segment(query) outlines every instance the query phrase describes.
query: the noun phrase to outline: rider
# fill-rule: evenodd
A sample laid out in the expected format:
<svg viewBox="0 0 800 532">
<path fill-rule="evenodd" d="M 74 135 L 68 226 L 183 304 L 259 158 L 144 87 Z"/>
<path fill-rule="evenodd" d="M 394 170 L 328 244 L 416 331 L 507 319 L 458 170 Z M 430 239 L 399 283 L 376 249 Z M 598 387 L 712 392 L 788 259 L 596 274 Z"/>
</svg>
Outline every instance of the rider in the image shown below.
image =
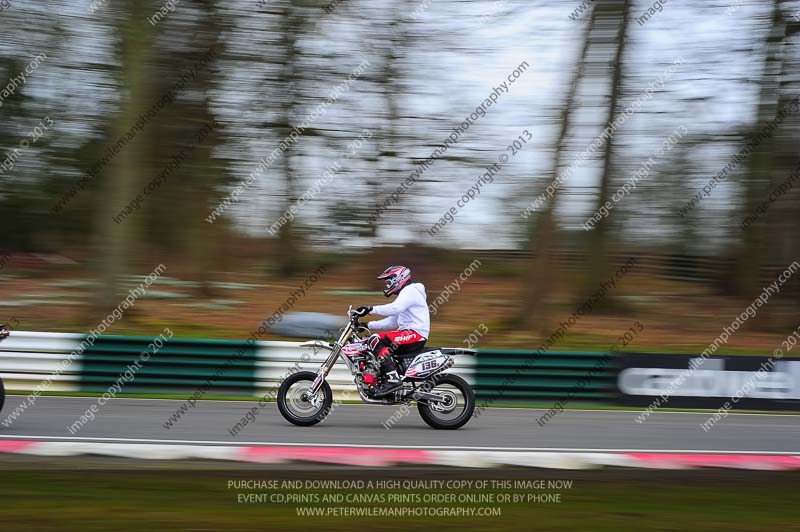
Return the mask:
<svg viewBox="0 0 800 532">
<path fill-rule="evenodd" d="M 385 379 L 375 392 L 376 396 L 386 395 L 402 386 L 402 380 L 398 373 L 393 356 L 418 350 L 424 347 L 430 331 L 430 317 L 423 283 L 411 283 L 411 270 L 404 266 L 391 266 L 378 276 L 378 280 L 385 280 L 386 288 L 383 293 L 387 298 L 396 294 L 396 299 L 390 304 L 358 307 L 355 312 L 360 317 L 372 314 L 388 316 L 378 321 L 372 321 L 367 324 L 369 329 L 384 332 L 373 334 L 368 338 L 368 346 L 379 359 Z"/>
</svg>

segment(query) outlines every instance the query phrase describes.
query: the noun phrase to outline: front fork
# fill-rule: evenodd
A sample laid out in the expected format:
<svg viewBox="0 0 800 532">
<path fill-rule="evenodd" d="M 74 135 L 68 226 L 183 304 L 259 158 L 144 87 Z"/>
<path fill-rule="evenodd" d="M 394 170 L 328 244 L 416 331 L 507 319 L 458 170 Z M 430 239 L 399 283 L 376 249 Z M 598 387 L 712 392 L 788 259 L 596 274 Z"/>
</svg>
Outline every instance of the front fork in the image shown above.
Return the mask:
<svg viewBox="0 0 800 532">
<path fill-rule="evenodd" d="M 308 394 L 312 397 L 316 395 L 325 379 L 333 367 L 340 353 L 342 348 L 341 344 L 335 343 L 333 348 L 329 356 L 318 370 L 317 375 L 310 388 Z"/>
</svg>

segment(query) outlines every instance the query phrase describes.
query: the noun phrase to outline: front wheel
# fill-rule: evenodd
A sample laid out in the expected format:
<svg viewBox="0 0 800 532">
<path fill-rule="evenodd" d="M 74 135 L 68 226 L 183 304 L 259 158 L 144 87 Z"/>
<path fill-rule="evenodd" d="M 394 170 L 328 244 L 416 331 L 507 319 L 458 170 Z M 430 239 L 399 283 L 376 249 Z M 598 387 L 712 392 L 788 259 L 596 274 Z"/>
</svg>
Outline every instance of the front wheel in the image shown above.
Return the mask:
<svg viewBox="0 0 800 532">
<path fill-rule="evenodd" d="M 470 385 L 461 377 L 451 374 L 441 374 L 424 383 L 423 388 L 431 388 L 430 392 L 444 397 L 445 401 L 423 402 L 418 402 L 418 411 L 423 420 L 432 428 L 450 430 L 457 429 L 469 422 L 475 407 L 475 395 Z"/>
<path fill-rule="evenodd" d="M 298 426 L 312 426 L 322 421 L 331 410 L 333 399 L 330 385 L 324 381 L 316 396 L 310 397 L 308 392 L 316 377 L 315 373 L 307 371 L 295 373 L 284 380 L 279 389 L 277 397 L 278 409 L 286 420 Z"/>
</svg>

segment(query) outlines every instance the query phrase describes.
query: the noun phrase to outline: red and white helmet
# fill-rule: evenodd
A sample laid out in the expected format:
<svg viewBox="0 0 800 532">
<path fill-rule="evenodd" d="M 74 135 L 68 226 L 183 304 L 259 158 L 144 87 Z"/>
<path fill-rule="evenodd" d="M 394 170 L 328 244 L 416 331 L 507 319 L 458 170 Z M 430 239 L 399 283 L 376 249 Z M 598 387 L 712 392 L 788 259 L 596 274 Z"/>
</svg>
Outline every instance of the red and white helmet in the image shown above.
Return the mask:
<svg viewBox="0 0 800 532">
<path fill-rule="evenodd" d="M 377 279 L 381 280 L 385 280 L 386 286 L 386 290 L 383 292 L 386 297 L 396 294 L 411 280 L 411 270 L 404 266 L 391 266 L 378 276 Z"/>
</svg>

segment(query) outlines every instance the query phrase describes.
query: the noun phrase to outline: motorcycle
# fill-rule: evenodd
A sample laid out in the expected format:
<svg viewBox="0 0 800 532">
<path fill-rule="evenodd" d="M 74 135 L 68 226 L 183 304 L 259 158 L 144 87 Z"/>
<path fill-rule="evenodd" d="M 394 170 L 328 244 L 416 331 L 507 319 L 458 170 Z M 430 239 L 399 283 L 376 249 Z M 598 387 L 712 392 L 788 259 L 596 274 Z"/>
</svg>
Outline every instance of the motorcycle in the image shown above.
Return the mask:
<svg viewBox="0 0 800 532">
<path fill-rule="evenodd" d="M 10 332 L 4 324 L 0 324 L 0 342 L 4 340 L 9 336 Z M 2 379 L 0 379 L 0 410 L 1 412 L 4 404 L 5 395 L 5 391 Z"/>
<path fill-rule="evenodd" d="M 322 421 L 331 412 L 333 405 L 333 394 L 326 378 L 340 356 L 353 376 L 356 387 L 362 401 L 369 404 L 396 405 L 416 403 L 419 414 L 428 425 L 436 429 L 457 429 L 469 422 L 475 407 L 475 395 L 470 385 L 462 377 L 444 372 L 454 365 L 453 355 L 475 355 L 476 351 L 467 349 L 429 347 L 395 357 L 398 373 L 402 376 L 402 386 L 385 397 L 375 397 L 374 392 L 383 379 L 378 358 L 368 347 L 367 340 L 371 333 L 361 322 L 350 306 L 348 313 L 349 320 L 334 343 L 318 341 L 304 342 L 301 346 L 331 352 L 316 373 L 309 371 L 296 372 L 284 379 L 279 388 L 277 396 L 278 407 L 285 420 L 299 426 L 312 426 Z"/>
</svg>

